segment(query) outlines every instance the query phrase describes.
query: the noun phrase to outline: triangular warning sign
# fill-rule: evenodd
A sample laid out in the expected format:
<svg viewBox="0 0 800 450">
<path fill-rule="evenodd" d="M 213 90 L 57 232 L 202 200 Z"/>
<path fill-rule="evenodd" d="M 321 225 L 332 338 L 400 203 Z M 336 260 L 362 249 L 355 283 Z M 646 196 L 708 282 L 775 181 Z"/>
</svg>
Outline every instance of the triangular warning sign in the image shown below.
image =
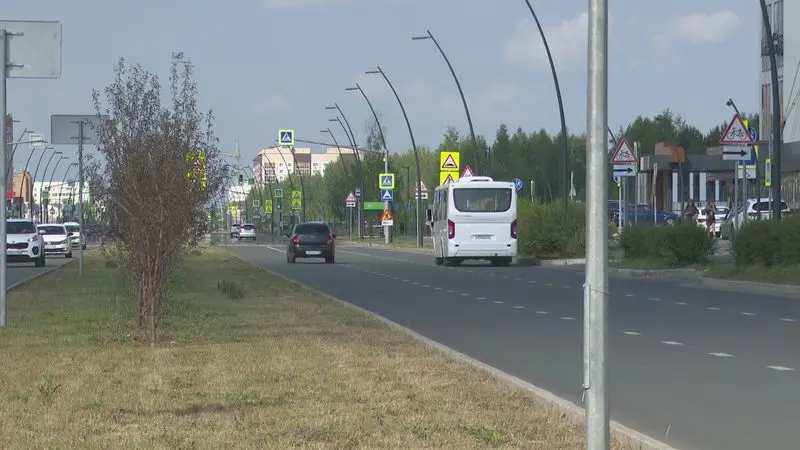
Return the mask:
<svg viewBox="0 0 800 450">
<path fill-rule="evenodd" d="M 719 143 L 722 145 L 734 145 L 751 144 L 753 141 L 749 131 L 738 114 L 735 114 L 725 130 L 721 135 Z"/>
<path fill-rule="evenodd" d="M 292 194 L 292 200 L 300 200 L 302 199 L 302 195 L 301 191 L 293 191 Z"/>
<path fill-rule="evenodd" d="M 353 192 L 350 192 L 346 198 L 346 202 L 356 202 L 356 198 Z"/>
<path fill-rule="evenodd" d="M 443 185 L 445 185 L 449 183 L 454 183 L 455 181 L 450 173 L 449 173 L 442 184 Z"/>
<path fill-rule="evenodd" d="M 428 192 L 428 189 L 423 180 L 421 183 L 422 184 L 418 184 L 415 189 L 415 192 L 419 193 L 420 192 Z M 421 185 L 421 190 L 420 188 Z"/>
<path fill-rule="evenodd" d="M 461 177 L 470 177 L 474 176 L 474 175 L 469 165 L 466 165 L 463 172 L 462 171 Z"/>
<path fill-rule="evenodd" d="M 614 164 L 633 164 L 637 163 L 637 159 L 630 144 L 626 138 L 621 138 L 623 139 L 619 142 L 613 155 L 611 161 Z"/>
<path fill-rule="evenodd" d="M 458 169 L 458 165 L 452 155 L 448 155 L 444 162 L 442 164 L 441 169 L 444 170 L 456 170 Z"/>
</svg>

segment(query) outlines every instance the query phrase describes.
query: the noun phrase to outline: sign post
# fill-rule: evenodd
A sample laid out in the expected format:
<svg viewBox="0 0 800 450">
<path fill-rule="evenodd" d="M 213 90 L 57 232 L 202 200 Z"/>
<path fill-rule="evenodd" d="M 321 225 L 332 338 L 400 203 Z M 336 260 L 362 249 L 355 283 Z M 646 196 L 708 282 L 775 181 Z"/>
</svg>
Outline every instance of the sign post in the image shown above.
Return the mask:
<svg viewBox="0 0 800 450">
<path fill-rule="evenodd" d="M 395 187 L 395 174 L 386 172 L 379 174 L 379 186 L 381 198 L 380 199 L 384 204 L 384 213 L 388 211 L 391 217 L 391 203 L 394 199 L 393 194 Z M 387 245 L 391 243 L 391 228 L 393 225 L 393 221 L 390 216 L 389 220 L 382 220 L 382 224 L 384 233 L 384 240 Z"/>
<path fill-rule="evenodd" d="M 627 138 L 623 137 L 619 141 L 611 159 L 613 166 L 613 176 L 619 179 L 619 209 L 618 226 L 621 230 L 625 225 L 628 213 L 627 206 L 624 201 L 625 197 L 624 192 L 626 184 L 622 177 L 633 177 L 637 175 L 638 169 L 638 159 L 632 147 Z"/>
<path fill-rule="evenodd" d="M 730 160 L 734 161 L 734 203 L 732 208 L 733 212 L 738 210 L 740 195 L 738 183 L 741 168 L 741 174 L 745 180 L 748 178 L 746 173 L 747 169 L 747 165 L 740 165 L 740 161 L 749 161 L 753 158 L 752 137 L 749 131 L 738 114 L 735 114 L 721 136 L 719 142 L 723 147 L 723 160 Z M 735 234 L 739 227 L 739 214 L 734 214 L 733 221 L 734 219 L 733 228 Z"/>
<path fill-rule="evenodd" d="M 61 75 L 61 51 L 62 27 L 59 22 L 49 21 L 0 21 L 0 123 L 0 129 L 4 132 L 11 123 L 7 111 L 7 78 L 58 79 Z M 0 252 L 0 327 L 7 327 L 7 247 L 2 244 Z M 7 190 L 9 173 L 8 169 L 10 153 L 5 141 L 0 146 L 2 156 L 3 168 L 0 172 L 0 186 Z M 6 223 L 8 210 L 4 207 L 0 209 L 0 240 L 6 242 L 7 230 Z"/>
</svg>

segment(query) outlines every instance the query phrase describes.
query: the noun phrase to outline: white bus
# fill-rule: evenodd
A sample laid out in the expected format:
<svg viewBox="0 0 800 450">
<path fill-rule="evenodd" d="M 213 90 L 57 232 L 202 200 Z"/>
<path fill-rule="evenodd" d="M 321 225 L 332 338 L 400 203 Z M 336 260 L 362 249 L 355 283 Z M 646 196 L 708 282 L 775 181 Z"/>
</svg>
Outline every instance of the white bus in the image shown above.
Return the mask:
<svg viewBox="0 0 800 450">
<path fill-rule="evenodd" d="M 489 177 L 481 176 L 463 177 L 456 182 L 436 187 L 433 206 L 428 210 L 428 223 L 432 230 L 433 249 L 436 265 L 458 266 L 462 261 L 472 259 L 487 260 L 496 266 L 507 266 L 518 253 L 517 230 L 518 226 L 517 209 L 517 193 L 513 183 L 496 181 Z"/>
</svg>

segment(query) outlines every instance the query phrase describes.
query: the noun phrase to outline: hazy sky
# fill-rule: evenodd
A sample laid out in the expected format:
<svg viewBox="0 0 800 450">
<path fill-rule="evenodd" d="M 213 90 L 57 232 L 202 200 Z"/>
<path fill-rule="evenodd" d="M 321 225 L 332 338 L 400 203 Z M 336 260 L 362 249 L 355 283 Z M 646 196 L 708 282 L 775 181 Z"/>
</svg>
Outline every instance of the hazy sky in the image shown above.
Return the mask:
<svg viewBox="0 0 800 450">
<path fill-rule="evenodd" d="M 370 112 L 360 95 L 343 89 L 359 81 L 381 115 L 391 149 L 404 150 L 411 146 L 399 107 L 381 79 L 363 74 L 378 65 L 388 74 L 405 104 L 418 143 L 437 147 L 448 124 L 467 132 L 466 120 L 453 80 L 432 42 L 410 40 L 430 28 L 446 51 L 462 82 L 477 131 L 491 142 L 500 123 L 530 131 L 544 127 L 553 133 L 559 126 L 557 103 L 544 50 L 523 0 L 240 0 L 225 2 L 202 0 L 78 0 L 28 0 L 3 2 L 2 20 L 60 20 L 63 25 L 63 72 L 61 80 L 8 80 L 9 110 L 15 117 L 17 134 L 26 126 L 48 135 L 50 113 L 91 113 L 90 92 L 109 83 L 115 61 L 122 56 L 166 77 L 171 51 L 184 51 L 195 64 L 203 106 L 214 110 L 222 146 L 229 152 L 238 139 L 245 162 L 260 148 L 271 145 L 279 128 L 295 128 L 298 138 L 321 139 L 320 129 L 330 126 L 342 142 L 346 139 L 323 106 L 336 102 L 343 108 L 361 141 Z M 612 128 L 623 126 L 640 114 L 653 115 L 668 107 L 705 130 L 731 116 L 724 102 L 732 96 L 743 111 L 756 111 L 759 92 L 759 5 L 753 0 L 612 0 L 611 4 L 610 73 L 610 120 Z M 575 132 L 585 130 L 586 76 L 586 0 L 533 0 L 548 37 L 561 81 L 568 127 Z M 28 148 L 19 149 L 16 168 L 24 164 Z M 64 154 L 75 154 L 74 148 L 66 147 Z"/>
</svg>

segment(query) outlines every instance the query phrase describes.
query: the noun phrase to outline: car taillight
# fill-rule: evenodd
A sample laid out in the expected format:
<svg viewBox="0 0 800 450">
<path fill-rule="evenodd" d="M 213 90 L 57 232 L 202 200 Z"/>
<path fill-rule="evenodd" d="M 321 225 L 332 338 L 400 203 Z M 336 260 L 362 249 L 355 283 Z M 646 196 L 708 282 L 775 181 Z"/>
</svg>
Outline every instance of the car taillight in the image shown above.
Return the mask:
<svg viewBox="0 0 800 450">
<path fill-rule="evenodd" d="M 295 245 L 299 245 L 300 243 L 300 241 L 299 236 L 296 235 L 291 238 L 291 243 Z"/>
<path fill-rule="evenodd" d="M 333 239 L 332 235 L 329 234 L 326 239 L 327 239 L 327 243 L 329 244 L 333 243 Z"/>
<path fill-rule="evenodd" d="M 448 228 L 448 239 L 454 239 L 455 237 L 455 224 L 452 220 L 448 220 L 447 224 Z"/>
<path fill-rule="evenodd" d="M 518 238 L 518 221 L 516 218 L 511 224 L 511 236 L 514 240 Z"/>
</svg>

